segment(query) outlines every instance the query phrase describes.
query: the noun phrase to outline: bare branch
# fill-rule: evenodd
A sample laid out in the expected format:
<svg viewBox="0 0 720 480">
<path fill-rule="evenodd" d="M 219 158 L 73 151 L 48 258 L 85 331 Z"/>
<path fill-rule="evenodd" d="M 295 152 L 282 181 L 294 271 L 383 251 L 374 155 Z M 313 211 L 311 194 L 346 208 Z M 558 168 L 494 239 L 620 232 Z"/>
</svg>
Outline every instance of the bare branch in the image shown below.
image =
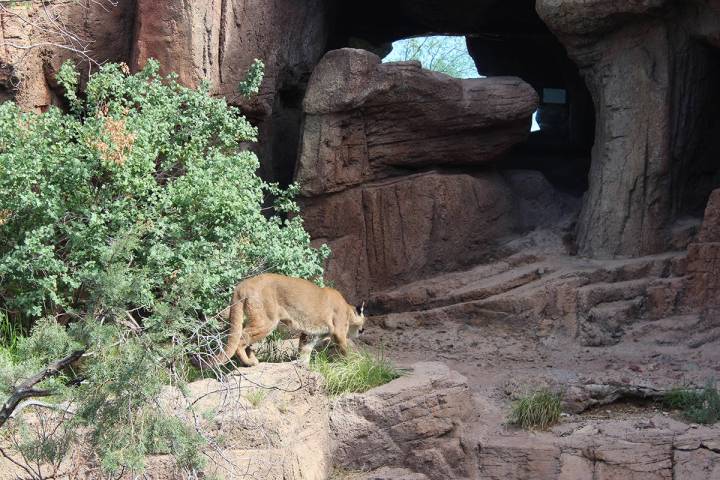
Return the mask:
<svg viewBox="0 0 720 480">
<path fill-rule="evenodd" d="M 48 396 L 53 393 L 48 390 L 40 390 L 33 387 L 39 383 L 48 378 L 58 375 L 62 370 L 73 362 L 79 359 L 85 352 L 84 350 L 78 350 L 63 358 L 49 365 L 44 369 L 31 377 L 14 389 L 8 400 L 5 402 L 0 410 L 0 428 L 4 425 L 21 402 L 28 398 L 35 397 Z"/>
</svg>

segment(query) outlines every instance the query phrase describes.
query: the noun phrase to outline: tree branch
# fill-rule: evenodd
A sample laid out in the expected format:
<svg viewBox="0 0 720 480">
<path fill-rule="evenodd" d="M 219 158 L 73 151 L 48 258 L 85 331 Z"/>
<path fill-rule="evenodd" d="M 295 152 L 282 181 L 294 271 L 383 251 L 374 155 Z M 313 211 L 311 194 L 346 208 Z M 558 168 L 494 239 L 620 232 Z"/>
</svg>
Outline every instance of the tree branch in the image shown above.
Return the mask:
<svg viewBox="0 0 720 480">
<path fill-rule="evenodd" d="M 85 352 L 85 350 L 79 350 L 73 352 L 69 355 L 49 365 L 45 368 L 31 377 L 14 389 L 14 391 L 0 409 L 0 428 L 4 425 L 21 402 L 27 398 L 36 397 L 48 396 L 53 393 L 48 390 L 44 390 L 33 388 L 37 384 L 48 378 L 58 375 L 62 370 L 73 362 L 79 359 Z"/>
</svg>

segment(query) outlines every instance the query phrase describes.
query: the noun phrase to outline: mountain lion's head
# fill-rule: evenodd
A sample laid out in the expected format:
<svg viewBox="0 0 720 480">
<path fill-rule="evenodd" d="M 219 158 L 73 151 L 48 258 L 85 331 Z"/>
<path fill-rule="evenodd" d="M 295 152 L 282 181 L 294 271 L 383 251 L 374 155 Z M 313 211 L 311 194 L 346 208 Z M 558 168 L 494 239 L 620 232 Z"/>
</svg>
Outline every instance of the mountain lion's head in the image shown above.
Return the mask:
<svg viewBox="0 0 720 480">
<path fill-rule="evenodd" d="M 349 324 L 348 335 L 351 337 L 356 337 L 363 332 L 364 328 L 365 319 L 364 312 L 364 303 L 358 308 L 351 308 L 350 322 Z"/>
</svg>

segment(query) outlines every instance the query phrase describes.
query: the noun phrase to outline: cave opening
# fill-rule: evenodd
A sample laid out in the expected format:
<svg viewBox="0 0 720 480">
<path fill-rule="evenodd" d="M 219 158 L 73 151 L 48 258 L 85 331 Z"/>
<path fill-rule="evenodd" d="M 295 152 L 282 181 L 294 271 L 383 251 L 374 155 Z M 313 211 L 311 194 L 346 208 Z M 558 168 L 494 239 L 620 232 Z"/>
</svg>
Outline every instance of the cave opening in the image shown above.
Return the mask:
<svg viewBox="0 0 720 480">
<path fill-rule="evenodd" d="M 565 49 L 536 14 L 533 0 L 514 2 L 512 6 L 507 2 L 459 0 L 446 1 L 428 0 L 409 2 L 383 2 L 372 0 L 369 7 L 365 2 L 360 6 L 348 1 L 336 6 L 334 28 L 328 42 L 328 50 L 345 47 L 361 48 L 392 60 L 393 43 L 415 39 L 437 38 L 462 39 L 476 74 L 464 78 L 507 76 L 518 76 L 535 89 L 540 100 L 538 110 L 533 114 L 528 139 L 495 165 L 500 170 L 539 170 L 556 189 L 579 197 L 587 190 L 592 148 L 595 134 L 595 110 L 589 91 L 575 63 L 569 58 Z"/>
<path fill-rule="evenodd" d="M 720 90 L 716 89 L 720 82 L 720 49 L 695 40 L 688 46 L 687 54 L 675 64 L 675 73 L 685 81 L 677 81 L 673 110 L 673 127 L 672 169 L 673 187 L 672 192 L 674 218 L 682 223 L 692 218 L 698 222 L 702 219 L 710 195 L 713 190 L 720 187 L 720 115 Z"/>
</svg>

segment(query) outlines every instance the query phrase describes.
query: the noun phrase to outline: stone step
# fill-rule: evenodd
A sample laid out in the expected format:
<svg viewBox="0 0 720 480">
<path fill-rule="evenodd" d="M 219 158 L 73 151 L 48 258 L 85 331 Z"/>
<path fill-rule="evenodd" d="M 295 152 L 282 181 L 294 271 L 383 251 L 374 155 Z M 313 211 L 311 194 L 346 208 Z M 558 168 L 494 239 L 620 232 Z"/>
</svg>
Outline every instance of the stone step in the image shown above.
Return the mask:
<svg viewBox="0 0 720 480">
<path fill-rule="evenodd" d="M 686 256 L 686 252 L 672 252 L 662 254 L 628 259 L 600 260 L 592 262 L 599 267 L 589 277 L 592 283 L 615 283 L 651 277 L 658 278 L 684 274 L 684 263 Z"/>
<path fill-rule="evenodd" d="M 601 304 L 633 299 L 637 297 L 645 296 L 648 286 L 656 279 L 650 278 L 635 279 L 611 283 L 605 282 L 588 284 L 577 289 L 577 303 L 579 312 L 588 312 L 594 307 Z"/>
<path fill-rule="evenodd" d="M 508 291 L 536 280 L 549 269 L 541 263 L 535 263 L 515 265 L 505 262 L 501 262 L 496 264 L 479 266 L 464 272 L 457 272 L 438 276 L 415 282 L 390 291 L 379 293 L 371 297 L 370 302 L 377 311 L 384 312 L 399 312 L 431 309 L 449 305 L 485 299 Z"/>
<path fill-rule="evenodd" d="M 627 300 L 613 301 L 599 304 L 589 310 L 587 314 L 583 316 L 579 323 L 579 338 L 582 345 L 589 346 L 598 346 L 611 345 L 619 342 L 624 335 L 625 327 L 631 324 L 641 316 L 645 301 L 643 296 L 638 296 Z"/>
</svg>

